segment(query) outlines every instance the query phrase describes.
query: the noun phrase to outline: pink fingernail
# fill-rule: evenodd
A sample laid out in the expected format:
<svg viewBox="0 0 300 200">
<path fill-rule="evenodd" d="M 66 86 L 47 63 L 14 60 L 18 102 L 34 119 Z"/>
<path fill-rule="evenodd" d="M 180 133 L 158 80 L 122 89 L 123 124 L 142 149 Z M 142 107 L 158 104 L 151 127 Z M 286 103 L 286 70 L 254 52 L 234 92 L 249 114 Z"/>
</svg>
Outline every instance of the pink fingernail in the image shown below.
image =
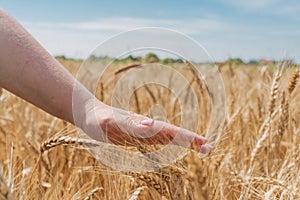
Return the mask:
<svg viewBox="0 0 300 200">
<path fill-rule="evenodd" d="M 149 126 L 153 124 L 154 122 L 154 120 L 152 119 L 144 119 L 146 120 L 142 120 L 141 123 L 142 125 Z"/>
</svg>

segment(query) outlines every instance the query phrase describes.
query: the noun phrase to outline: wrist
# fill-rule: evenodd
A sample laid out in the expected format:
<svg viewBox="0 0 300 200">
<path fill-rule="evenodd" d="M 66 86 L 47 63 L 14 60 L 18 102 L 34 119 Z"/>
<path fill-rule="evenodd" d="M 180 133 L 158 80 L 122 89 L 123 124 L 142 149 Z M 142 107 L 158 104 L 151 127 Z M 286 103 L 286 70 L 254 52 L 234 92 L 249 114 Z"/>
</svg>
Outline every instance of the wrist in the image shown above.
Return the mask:
<svg viewBox="0 0 300 200">
<path fill-rule="evenodd" d="M 95 97 L 87 99 L 84 103 L 83 103 L 79 112 L 75 111 L 78 115 L 74 117 L 75 125 L 82 130 L 90 137 L 94 139 L 102 141 L 104 140 L 103 136 L 104 132 L 101 130 L 106 127 L 105 126 L 109 120 L 111 120 L 113 111 L 112 107 L 109 106 L 100 101 Z"/>
</svg>

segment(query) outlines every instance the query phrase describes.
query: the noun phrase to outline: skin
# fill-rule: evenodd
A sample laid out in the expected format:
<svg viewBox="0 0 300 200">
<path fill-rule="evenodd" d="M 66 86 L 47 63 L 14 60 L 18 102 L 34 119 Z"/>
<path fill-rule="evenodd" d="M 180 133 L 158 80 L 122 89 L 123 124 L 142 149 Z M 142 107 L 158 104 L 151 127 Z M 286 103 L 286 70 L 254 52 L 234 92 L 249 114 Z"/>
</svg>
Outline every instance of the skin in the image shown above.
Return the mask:
<svg viewBox="0 0 300 200">
<path fill-rule="evenodd" d="M 96 140 L 123 145 L 136 145 L 138 141 L 147 144 L 168 144 L 170 141 L 175 144 L 186 147 L 190 147 L 203 153 L 207 153 L 213 148 L 209 145 L 205 144 L 207 139 L 188 130 L 160 121 L 150 119 L 144 116 L 108 106 L 97 99 L 83 86 L 56 60 L 15 20 L 8 14 L 0 8 L 0 86 L 49 113 L 55 116 L 71 123 L 82 129 L 87 135 Z M 79 104 L 77 113 L 76 124 L 73 116 L 72 101 L 73 88 L 76 83 L 79 95 L 75 96 Z"/>
</svg>

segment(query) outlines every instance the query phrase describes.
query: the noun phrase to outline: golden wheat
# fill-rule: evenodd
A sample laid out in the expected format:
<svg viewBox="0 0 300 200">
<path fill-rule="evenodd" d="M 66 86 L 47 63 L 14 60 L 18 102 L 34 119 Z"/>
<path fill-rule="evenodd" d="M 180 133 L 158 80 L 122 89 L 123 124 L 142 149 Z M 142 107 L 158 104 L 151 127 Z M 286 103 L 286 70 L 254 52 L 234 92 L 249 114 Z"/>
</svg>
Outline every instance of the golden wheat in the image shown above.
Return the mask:
<svg viewBox="0 0 300 200">
<path fill-rule="evenodd" d="M 299 193 L 300 189 L 300 149 L 299 145 L 300 141 L 300 95 L 296 92 L 299 80 L 299 68 L 288 67 L 281 70 L 274 66 L 266 67 L 247 67 L 226 63 L 219 67 L 226 90 L 229 114 L 226 118 L 222 135 L 216 143 L 213 151 L 207 156 L 201 158 L 193 151 L 189 152 L 181 159 L 170 165 L 156 171 L 139 173 L 115 171 L 94 158 L 89 152 L 87 147 L 96 147 L 100 144 L 92 140 L 78 137 L 75 127 L 51 116 L 4 90 L 1 95 L 0 124 L 0 199 L 70 199 L 202 199 L 300 199 Z M 164 107 L 168 121 L 180 125 L 181 119 L 181 106 L 178 99 L 170 91 L 154 85 L 147 85 L 140 88 L 132 95 L 130 103 L 132 111 L 146 113 L 153 104 L 158 103 Z M 175 64 L 171 66 L 183 75 L 196 93 L 198 98 L 200 122 L 196 131 L 201 134 L 206 132 L 210 122 L 211 100 L 206 86 L 202 80 L 198 79 L 190 64 Z M 113 89 L 121 75 L 129 70 L 136 70 L 137 65 L 125 68 L 120 64 L 109 67 L 100 81 L 97 96 L 106 103 L 110 103 Z M 69 60 L 61 60 L 62 64 L 75 75 L 81 63 Z M 157 150 L 160 146 L 141 145 L 133 149 L 146 157 L 148 152 Z M 174 81 L 174 76 L 167 77 L 170 89 Z M 189 96 L 184 96 L 184 103 L 193 104 Z M 187 90 L 183 90 L 179 96 L 188 94 Z"/>
</svg>

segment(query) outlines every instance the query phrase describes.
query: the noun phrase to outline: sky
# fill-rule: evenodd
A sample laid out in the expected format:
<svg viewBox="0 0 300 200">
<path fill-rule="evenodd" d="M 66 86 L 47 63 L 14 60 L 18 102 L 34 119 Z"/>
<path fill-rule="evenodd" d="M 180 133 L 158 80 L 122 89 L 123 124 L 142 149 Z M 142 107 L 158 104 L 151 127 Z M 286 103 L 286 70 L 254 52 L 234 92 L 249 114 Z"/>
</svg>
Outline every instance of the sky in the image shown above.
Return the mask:
<svg viewBox="0 0 300 200">
<path fill-rule="evenodd" d="M 92 0 L 65 1 L 45 0 L 41 1 L 35 0 L 20 1 L 12 0 L 0 0 L 0 5 L 32 34 L 53 56 L 62 55 L 75 58 L 86 58 L 97 46 L 122 32 L 144 27 L 159 27 L 174 30 L 191 38 L 203 47 L 212 59 L 216 61 L 223 61 L 230 57 L 235 58 L 239 57 L 246 61 L 253 59 L 273 59 L 278 60 L 291 59 L 300 64 L 300 14 L 300 0 L 254 0 L 250 1 L 234 0 L 200 0 L 172 1 L 160 0 L 142 1 L 134 0 L 120 1 L 112 0 L 108 1 Z M 152 36 L 148 34 L 140 37 L 163 42 L 167 40 L 180 48 L 181 42 L 159 36 Z M 187 53 L 197 58 L 197 53 L 192 54 L 193 48 Z M 111 49 L 118 49 L 118 44 L 112 44 Z"/>
</svg>

